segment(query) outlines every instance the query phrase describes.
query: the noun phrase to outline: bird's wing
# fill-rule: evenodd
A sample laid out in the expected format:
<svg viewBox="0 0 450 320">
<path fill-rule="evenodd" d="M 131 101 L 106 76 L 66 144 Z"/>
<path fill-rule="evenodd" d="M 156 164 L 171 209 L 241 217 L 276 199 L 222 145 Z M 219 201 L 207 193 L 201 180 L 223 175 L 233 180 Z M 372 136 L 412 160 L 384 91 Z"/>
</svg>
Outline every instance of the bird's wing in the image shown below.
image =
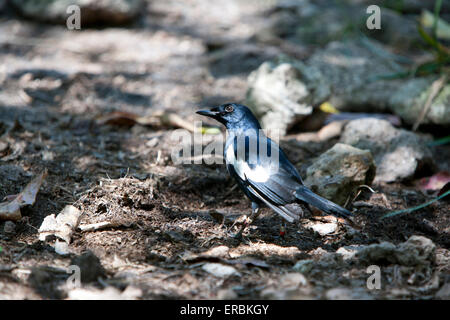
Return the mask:
<svg viewBox="0 0 450 320">
<path fill-rule="evenodd" d="M 247 190 L 254 196 L 259 199 L 289 221 L 297 220 L 301 211 L 296 206 L 292 207 L 292 203 L 296 202 L 295 192 L 302 184 L 301 179 L 295 167 L 291 164 L 278 146 L 269 139 L 264 137 L 267 142 L 267 149 L 271 148 L 272 152 L 267 152 L 274 157 L 262 155 L 257 148 L 257 161 L 251 161 L 250 153 L 248 145 L 252 143 L 258 143 L 253 139 L 259 139 L 255 136 L 248 136 L 246 139 L 246 145 L 245 152 L 238 152 L 236 144 L 230 145 L 226 152 L 227 161 L 234 170 L 237 177 L 243 184 L 247 186 Z"/>
<path fill-rule="evenodd" d="M 298 220 L 301 215 L 303 214 L 303 211 L 301 207 L 297 203 L 293 203 L 284 205 L 277 205 L 267 200 L 263 197 L 250 185 L 249 184 L 248 189 L 252 194 L 258 198 L 270 208 L 282 216 L 283 218 L 292 223 L 293 221 Z"/>
</svg>

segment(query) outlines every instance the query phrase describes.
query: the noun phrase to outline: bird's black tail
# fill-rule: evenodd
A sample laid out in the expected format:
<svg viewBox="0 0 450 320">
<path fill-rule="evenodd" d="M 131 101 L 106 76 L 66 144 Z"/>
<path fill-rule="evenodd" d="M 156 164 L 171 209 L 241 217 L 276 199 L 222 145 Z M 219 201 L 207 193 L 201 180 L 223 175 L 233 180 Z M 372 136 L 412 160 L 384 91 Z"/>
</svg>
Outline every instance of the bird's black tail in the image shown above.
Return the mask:
<svg viewBox="0 0 450 320">
<path fill-rule="evenodd" d="M 332 202 L 316 194 L 309 189 L 305 186 L 301 186 L 296 190 L 295 194 L 296 198 L 309 204 L 329 214 L 336 215 L 344 218 L 348 218 L 352 215 L 350 211 Z"/>
</svg>

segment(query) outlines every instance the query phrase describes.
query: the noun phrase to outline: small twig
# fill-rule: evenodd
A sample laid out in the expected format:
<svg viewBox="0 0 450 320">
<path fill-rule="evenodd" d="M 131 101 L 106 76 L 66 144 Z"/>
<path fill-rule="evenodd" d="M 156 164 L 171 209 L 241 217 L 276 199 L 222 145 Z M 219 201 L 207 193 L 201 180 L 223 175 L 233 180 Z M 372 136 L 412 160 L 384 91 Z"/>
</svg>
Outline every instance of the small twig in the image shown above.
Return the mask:
<svg viewBox="0 0 450 320">
<path fill-rule="evenodd" d="M 358 186 L 358 189 L 365 188 L 367 188 L 370 192 L 374 193 L 377 193 L 377 191 L 376 191 L 369 186 L 367 185 L 362 185 Z"/>
<path fill-rule="evenodd" d="M 239 185 L 235 184 L 223 195 L 223 198 L 225 198 L 229 196 L 233 191 L 234 193 L 234 191 L 238 186 Z"/>
<path fill-rule="evenodd" d="M 113 224 L 112 223 L 108 221 L 103 221 L 105 222 L 93 223 L 94 224 L 80 225 L 78 227 L 79 229 L 84 232 L 95 231 L 113 226 Z"/>
<path fill-rule="evenodd" d="M 60 189 L 68 194 L 73 197 L 73 192 L 72 192 L 64 187 L 60 185 L 61 186 L 58 186 Z"/>
<path fill-rule="evenodd" d="M 419 116 L 413 126 L 412 131 L 416 131 L 423 120 L 427 114 L 431 106 L 432 101 L 433 101 L 436 96 L 440 91 L 446 82 L 447 80 L 447 74 L 443 74 L 440 78 L 434 81 L 431 86 L 430 92 Z"/>
<path fill-rule="evenodd" d="M 346 208 L 349 203 L 353 203 L 358 197 L 362 191 L 361 189 L 363 188 L 367 188 L 370 192 L 375 193 L 377 193 L 377 191 L 376 191 L 369 186 L 365 185 L 359 185 L 357 191 L 358 189 L 357 193 L 351 201 L 349 201 L 351 197 L 350 195 L 348 196 L 344 205 L 344 208 Z"/>
</svg>

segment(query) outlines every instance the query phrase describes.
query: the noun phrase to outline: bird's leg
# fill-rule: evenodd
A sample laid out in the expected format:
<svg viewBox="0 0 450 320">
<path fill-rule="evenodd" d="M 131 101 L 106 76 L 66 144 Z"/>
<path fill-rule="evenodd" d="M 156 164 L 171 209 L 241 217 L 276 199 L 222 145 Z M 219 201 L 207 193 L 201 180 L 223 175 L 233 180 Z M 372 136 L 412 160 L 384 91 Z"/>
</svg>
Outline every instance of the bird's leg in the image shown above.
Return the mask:
<svg viewBox="0 0 450 320">
<path fill-rule="evenodd" d="M 242 234 L 246 227 L 247 227 L 252 224 L 259 214 L 259 207 L 257 203 L 253 202 L 252 203 L 252 213 L 247 218 L 244 222 L 237 234 L 234 237 L 239 239 L 242 238 Z"/>
<path fill-rule="evenodd" d="M 284 221 L 280 226 L 280 232 L 279 232 L 281 237 L 284 237 L 286 233 L 286 224 Z"/>
</svg>

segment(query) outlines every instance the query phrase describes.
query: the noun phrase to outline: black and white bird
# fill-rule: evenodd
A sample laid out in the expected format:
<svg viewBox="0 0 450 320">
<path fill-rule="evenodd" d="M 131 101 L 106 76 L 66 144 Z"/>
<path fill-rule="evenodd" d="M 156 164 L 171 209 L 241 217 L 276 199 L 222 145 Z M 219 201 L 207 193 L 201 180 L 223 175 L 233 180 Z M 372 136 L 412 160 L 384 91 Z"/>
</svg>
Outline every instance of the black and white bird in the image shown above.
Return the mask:
<svg viewBox="0 0 450 320">
<path fill-rule="evenodd" d="M 293 222 L 299 219 L 303 212 L 300 204 L 313 206 L 329 214 L 341 217 L 348 218 L 351 214 L 348 210 L 316 194 L 304 185 L 298 171 L 275 142 L 265 136 L 258 121 L 247 106 L 234 103 L 229 103 L 207 110 L 196 111 L 201 115 L 213 118 L 225 125 L 228 134 L 225 145 L 224 156 L 229 174 L 234 178 L 241 189 L 252 202 L 252 213 L 249 218 L 248 226 L 257 216 L 259 207 L 265 205 L 271 208 L 289 222 Z M 236 235 L 241 236 L 246 224 Z"/>
</svg>

